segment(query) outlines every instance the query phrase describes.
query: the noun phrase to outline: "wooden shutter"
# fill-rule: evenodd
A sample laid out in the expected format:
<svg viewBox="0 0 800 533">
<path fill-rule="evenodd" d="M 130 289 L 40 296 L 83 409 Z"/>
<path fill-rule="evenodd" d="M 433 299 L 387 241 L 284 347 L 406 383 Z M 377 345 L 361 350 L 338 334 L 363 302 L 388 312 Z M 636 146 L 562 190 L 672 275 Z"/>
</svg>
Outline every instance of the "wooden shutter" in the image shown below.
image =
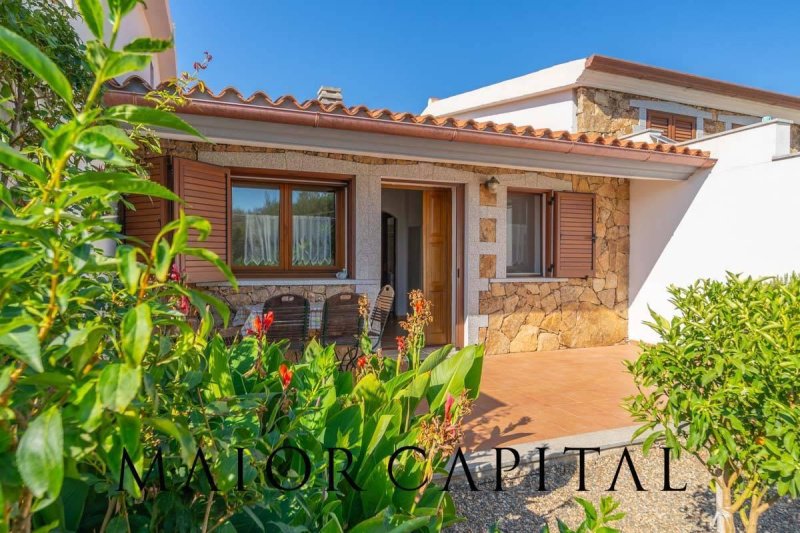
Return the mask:
<svg viewBox="0 0 800 533">
<path fill-rule="evenodd" d="M 647 127 L 652 129 L 656 129 L 660 131 L 664 136 L 669 136 L 670 125 L 671 121 L 669 115 L 651 112 L 648 112 L 648 122 Z"/>
<path fill-rule="evenodd" d="M 555 222 L 554 245 L 554 264 L 556 277 L 588 277 L 594 274 L 595 251 L 594 244 L 595 198 L 594 194 L 566 192 L 555 192 L 554 218 Z"/>
<path fill-rule="evenodd" d="M 671 138 L 678 142 L 688 141 L 695 137 L 695 119 L 685 117 L 675 116 L 673 121 L 674 123 L 674 132 Z"/>
<path fill-rule="evenodd" d="M 212 230 L 207 240 L 200 243 L 196 231 L 190 231 L 189 246 L 202 247 L 214 252 L 225 262 L 230 265 L 229 240 L 231 192 L 229 172 L 227 168 L 191 160 L 173 158 L 174 191 L 186 202 L 182 207 L 187 215 L 201 216 L 209 220 Z M 215 281 L 224 281 L 225 277 L 218 268 L 204 260 L 194 257 L 186 257 L 181 260 L 182 267 L 186 269 L 187 281 L 191 283 Z M 175 205 L 176 210 L 182 206 Z"/>
<path fill-rule="evenodd" d="M 133 210 L 123 206 L 122 213 L 122 219 L 123 233 L 128 236 L 139 239 L 149 247 L 160 230 L 169 220 L 169 201 L 163 199 L 141 195 L 127 195 L 125 199 L 129 203 L 133 205 Z M 148 160 L 149 176 L 151 180 L 169 188 L 168 169 L 168 157 L 157 157 Z"/>
<path fill-rule="evenodd" d="M 692 117 L 667 113 L 663 113 L 654 111 L 648 111 L 647 116 L 647 127 L 661 131 L 662 134 L 678 142 L 688 141 L 695 137 L 696 119 Z"/>
</svg>

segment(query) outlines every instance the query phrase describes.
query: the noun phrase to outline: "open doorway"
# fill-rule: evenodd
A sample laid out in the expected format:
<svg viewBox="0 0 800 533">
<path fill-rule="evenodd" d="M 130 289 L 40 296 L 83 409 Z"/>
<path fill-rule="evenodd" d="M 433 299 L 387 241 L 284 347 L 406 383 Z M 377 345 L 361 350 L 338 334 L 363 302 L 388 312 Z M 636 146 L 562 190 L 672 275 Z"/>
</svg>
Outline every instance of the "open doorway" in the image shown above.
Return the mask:
<svg viewBox="0 0 800 533">
<path fill-rule="evenodd" d="M 398 185 L 385 185 L 382 189 L 382 234 L 381 271 L 382 283 L 389 283 L 395 288 L 396 296 L 393 316 L 387 325 L 384 336 L 384 345 L 387 349 L 394 347 L 394 338 L 405 333 L 399 326 L 399 322 L 405 319 L 408 312 L 408 292 L 420 288 L 432 302 L 433 323 L 426 329 L 426 341 L 429 346 L 440 345 L 452 342 L 453 320 L 453 290 L 452 189 L 426 188 Z"/>
</svg>

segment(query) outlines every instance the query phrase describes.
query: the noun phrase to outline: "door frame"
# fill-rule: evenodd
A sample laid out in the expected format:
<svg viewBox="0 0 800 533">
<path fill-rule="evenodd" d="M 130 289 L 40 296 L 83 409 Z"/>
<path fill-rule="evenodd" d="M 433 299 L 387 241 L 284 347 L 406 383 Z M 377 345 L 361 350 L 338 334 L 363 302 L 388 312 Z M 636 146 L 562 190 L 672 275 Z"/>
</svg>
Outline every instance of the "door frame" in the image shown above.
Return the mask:
<svg viewBox="0 0 800 533">
<path fill-rule="evenodd" d="M 381 188 L 413 190 L 438 189 L 451 191 L 451 233 L 453 237 L 451 245 L 452 254 L 451 269 L 451 275 L 454 282 L 451 288 L 451 314 L 450 343 L 459 348 L 465 344 L 465 234 L 466 230 L 465 211 L 465 194 L 466 184 L 398 179 L 394 178 L 381 178 Z"/>
</svg>

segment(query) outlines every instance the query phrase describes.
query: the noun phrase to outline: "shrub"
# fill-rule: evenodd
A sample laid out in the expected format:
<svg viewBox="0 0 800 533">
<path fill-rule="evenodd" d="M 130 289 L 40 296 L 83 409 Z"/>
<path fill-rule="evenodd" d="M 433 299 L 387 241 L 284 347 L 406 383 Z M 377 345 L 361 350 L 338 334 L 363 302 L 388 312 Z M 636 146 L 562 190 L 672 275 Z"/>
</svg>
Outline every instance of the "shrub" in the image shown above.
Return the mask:
<svg viewBox="0 0 800 533">
<path fill-rule="evenodd" d="M 615 512 L 620 504 L 614 500 L 612 496 L 603 496 L 600 501 L 600 508 L 598 509 L 590 501 L 576 497 L 575 500 L 583 509 L 584 513 L 584 520 L 578 525 L 576 529 L 572 529 L 565 523 L 557 518 L 557 524 L 559 533 L 620 533 L 620 530 L 610 526 L 611 523 L 621 520 L 626 514 L 622 512 Z M 550 533 L 550 529 L 547 524 L 541 528 L 540 533 Z"/>
<path fill-rule="evenodd" d="M 460 430 L 459 418 L 477 394 L 483 353 L 477 346 L 456 352 L 446 346 L 420 363 L 416 355 L 403 367 L 379 354 L 365 353 L 355 374 L 337 370 L 334 348 L 311 343 L 296 365 L 285 359 L 286 342 L 269 339 L 269 316 L 249 337 L 227 348 L 216 334 L 212 310 L 226 321 L 230 311 L 218 300 L 183 283 L 183 275 L 173 267 L 178 256 L 193 255 L 218 266 L 236 285 L 227 266 L 212 252 L 188 245 L 189 230 L 205 238 L 211 229 L 207 220 L 183 215 L 166 225 L 150 245 L 124 239 L 111 215 L 124 194 L 144 194 L 181 202 L 172 192 L 137 175 L 134 156 L 143 127 L 156 126 L 199 135 L 191 126 L 164 109 L 126 105 L 103 108 L 101 98 L 105 81 L 148 65 L 151 54 L 164 50 L 171 43 L 145 38 L 114 48 L 121 19 L 136 5 L 136 0 L 109 0 L 107 15 L 98 0 L 76 2 L 96 39 L 86 44 L 86 60 L 93 72 L 85 97 L 78 101 L 76 88 L 49 55 L 9 29 L 0 26 L 0 53 L 48 88 L 61 107 L 40 121 L 30 120 L 41 141 L 12 147 L 1 131 L 0 158 L 4 180 L 14 185 L 0 190 L 0 530 L 209 531 L 291 530 L 362 531 L 402 524 L 405 530 L 437 530 L 456 520 L 451 498 L 430 482 L 430 474 L 442 468 L 446 451 Z M 412 453 L 400 454 L 393 470 L 401 484 L 420 488 L 403 492 L 390 485 L 388 462 L 398 446 L 433 445 L 422 461 Z M 296 491 L 280 491 L 269 483 L 268 464 L 279 478 L 295 484 L 306 472 L 302 456 L 281 446 L 301 448 L 309 455 L 308 482 Z M 350 449 L 352 465 L 345 452 L 333 454 L 333 474 L 345 469 L 364 491 L 356 490 L 342 474 L 328 488 L 328 446 Z M 104 257 L 95 244 L 106 238 L 118 243 L 114 257 Z M 111 34 L 104 35 L 105 18 L 111 18 Z"/>
<path fill-rule="evenodd" d="M 90 88 L 92 74 L 85 57 L 84 48 L 70 20 L 78 16 L 65 2 L 54 3 L 49 0 L 4 0 L 0 5 L 0 25 L 14 32 L 29 41 L 51 58 L 68 79 L 73 91 L 73 106 L 80 108 Z M 68 104 L 46 84 L 31 74 L 25 67 L 8 56 L 0 55 L 0 96 L 3 102 L 3 113 L 0 122 L 0 133 L 7 143 L 17 148 L 41 142 L 41 134 L 35 126 L 35 120 L 42 120 L 52 128 L 61 120 L 70 118 L 71 114 Z"/>
<path fill-rule="evenodd" d="M 627 365 L 641 392 L 629 400 L 628 409 L 643 424 L 637 434 L 652 430 L 644 444 L 645 452 L 660 437 L 677 453 L 684 450 L 698 457 L 711 472 L 718 495 L 718 511 L 727 531 L 734 531 L 733 514 L 738 513 L 748 532 L 756 531 L 759 517 L 779 495 L 789 494 L 796 498 L 800 492 L 800 444 L 798 440 L 800 413 L 797 385 L 800 381 L 800 278 L 793 276 L 783 280 L 759 279 L 728 274 L 724 281 L 700 280 L 687 288 L 669 288 L 677 313 L 670 321 L 654 312 L 651 326 L 662 338 L 657 344 L 645 346 L 638 360 Z"/>
</svg>

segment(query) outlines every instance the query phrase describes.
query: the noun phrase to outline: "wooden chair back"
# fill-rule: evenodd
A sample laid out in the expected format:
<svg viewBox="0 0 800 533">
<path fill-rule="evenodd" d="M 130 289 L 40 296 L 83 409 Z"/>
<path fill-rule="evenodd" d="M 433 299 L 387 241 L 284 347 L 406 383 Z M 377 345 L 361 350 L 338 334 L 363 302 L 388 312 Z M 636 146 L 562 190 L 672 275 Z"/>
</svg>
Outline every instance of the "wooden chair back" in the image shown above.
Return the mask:
<svg viewBox="0 0 800 533">
<path fill-rule="evenodd" d="M 331 344 L 354 346 L 358 344 L 358 337 L 361 333 L 362 321 L 359 312 L 359 295 L 355 293 L 339 293 L 326 299 L 323 308 L 321 341 L 324 345 Z"/>
<path fill-rule="evenodd" d="M 264 303 L 263 313 L 274 312 L 274 321 L 268 333 L 269 337 L 274 340 L 289 339 L 291 349 L 302 349 L 304 344 L 308 337 L 310 307 L 307 299 L 301 295 L 284 294 L 271 297 Z"/>
<path fill-rule="evenodd" d="M 392 310 L 395 294 L 394 288 L 387 284 L 380 289 L 370 316 L 369 333 L 370 337 L 373 341 L 373 349 L 380 345 L 381 339 L 387 322 Z"/>
</svg>

